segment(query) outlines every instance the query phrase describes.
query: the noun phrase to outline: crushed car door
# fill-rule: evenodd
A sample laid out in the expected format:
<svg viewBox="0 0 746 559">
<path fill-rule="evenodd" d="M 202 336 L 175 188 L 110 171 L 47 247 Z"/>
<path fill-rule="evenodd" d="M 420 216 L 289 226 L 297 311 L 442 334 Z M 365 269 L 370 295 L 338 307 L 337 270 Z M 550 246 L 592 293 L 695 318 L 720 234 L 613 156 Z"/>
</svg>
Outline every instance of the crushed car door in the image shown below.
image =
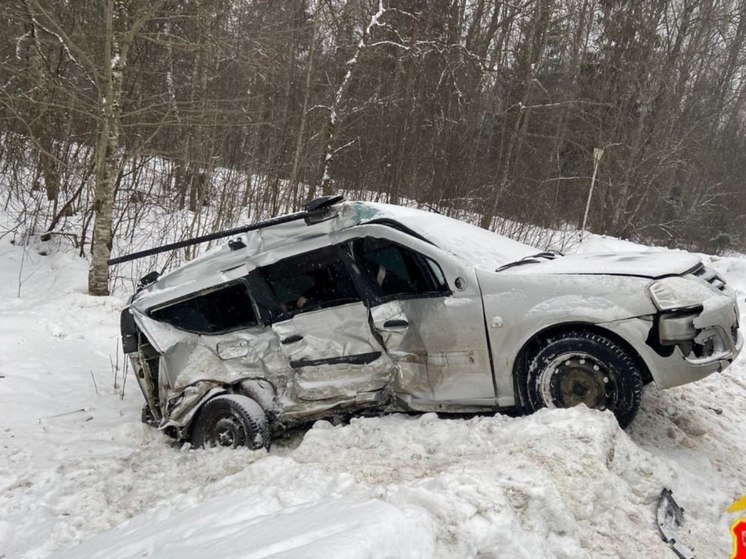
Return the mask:
<svg viewBox="0 0 746 559">
<path fill-rule="evenodd" d="M 350 276 L 349 265 L 341 248 L 330 246 L 285 259 L 257 270 L 266 286 L 275 307 L 272 328 L 278 337 L 282 350 L 295 374 L 293 382 L 297 398 L 305 400 L 324 400 L 332 398 L 349 398 L 366 399 L 364 394 L 381 390 L 390 381 L 393 365 L 371 329 L 368 319 L 368 312 Z"/>
<path fill-rule="evenodd" d="M 371 225 L 358 228 L 358 234 L 368 233 L 352 241 L 353 256 L 359 269 L 373 295 L 371 303 L 371 319 L 388 350 L 400 366 L 395 387 L 400 393 L 411 395 L 413 406 L 418 399 L 425 409 L 428 400 L 442 404 L 439 409 L 451 402 L 491 408 L 496 401 L 480 292 L 473 269 L 461 265 L 432 245 L 405 233 L 380 225 Z"/>
</svg>

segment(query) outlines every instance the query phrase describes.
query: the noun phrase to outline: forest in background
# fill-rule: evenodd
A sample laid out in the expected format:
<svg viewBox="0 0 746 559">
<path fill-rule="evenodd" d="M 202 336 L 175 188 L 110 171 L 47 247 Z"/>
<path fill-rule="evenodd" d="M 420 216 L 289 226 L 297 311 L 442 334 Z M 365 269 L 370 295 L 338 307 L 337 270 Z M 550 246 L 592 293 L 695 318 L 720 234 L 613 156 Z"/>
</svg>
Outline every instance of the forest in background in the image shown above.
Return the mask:
<svg viewBox="0 0 746 559">
<path fill-rule="evenodd" d="M 309 197 L 340 191 L 397 203 L 412 199 L 448 214 L 472 213 L 482 226 L 496 229 L 501 220 L 552 229 L 580 227 L 594 170 L 597 176 L 587 224 L 591 231 L 649 243 L 717 252 L 746 246 L 746 0 L 273 0 L 3 0 L 0 21 L 0 206 L 12 219 L 0 232 L 20 236 L 68 235 L 91 260 L 90 293 L 109 293 L 107 263 L 114 238 L 154 207 L 167 212 L 214 212 L 210 227 L 231 227 L 247 205 L 256 216 L 300 208 Z"/>
</svg>

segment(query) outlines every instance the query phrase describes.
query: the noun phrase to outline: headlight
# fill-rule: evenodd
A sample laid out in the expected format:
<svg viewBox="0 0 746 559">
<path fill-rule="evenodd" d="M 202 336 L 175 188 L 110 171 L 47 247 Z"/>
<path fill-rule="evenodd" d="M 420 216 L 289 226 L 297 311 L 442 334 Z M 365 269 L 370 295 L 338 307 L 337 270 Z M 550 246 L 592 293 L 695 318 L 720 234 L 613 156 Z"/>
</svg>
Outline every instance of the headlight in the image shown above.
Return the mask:
<svg viewBox="0 0 746 559">
<path fill-rule="evenodd" d="M 654 303 L 659 310 L 669 310 L 677 308 L 679 306 L 679 300 L 675 293 L 665 284 L 661 282 L 654 282 L 649 285 L 648 289 L 651 297 Z"/>
<path fill-rule="evenodd" d="M 677 276 L 665 278 L 652 282 L 648 287 L 651 298 L 658 309 L 662 311 L 666 311 L 686 309 L 693 309 L 702 305 L 705 300 L 713 295 L 705 286 L 694 281 L 681 277 Z"/>
</svg>

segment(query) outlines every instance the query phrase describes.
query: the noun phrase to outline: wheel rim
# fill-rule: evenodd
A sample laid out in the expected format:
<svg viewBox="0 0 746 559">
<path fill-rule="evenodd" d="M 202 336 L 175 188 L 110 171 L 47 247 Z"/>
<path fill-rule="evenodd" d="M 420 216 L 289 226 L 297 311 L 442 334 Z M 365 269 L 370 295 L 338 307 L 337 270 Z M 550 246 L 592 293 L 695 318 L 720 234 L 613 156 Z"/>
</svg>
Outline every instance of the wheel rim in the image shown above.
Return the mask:
<svg viewBox="0 0 746 559">
<path fill-rule="evenodd" d="M 610 374 L 609 367 L 591 355 L 584 353 L 568 353 L 557 357 L 549 363 L 542 373 L 538 381 L 540 393 L 547 407 L 559 407 L 564 408 L 584 404 L 590 408 L 603 410 L 613 408 L 617 395 L 618 388 L 614 379 L 614 375 Z"/>
<path fill-rule="evenodd" d="M 211 431 L 210 442 L 212 446 L 230 447 L 234 448 L 244 444 L 246 436 L 245 430 L 239 419 L 234 414 L 228 414 L 217 419 Z"/>
</svg>

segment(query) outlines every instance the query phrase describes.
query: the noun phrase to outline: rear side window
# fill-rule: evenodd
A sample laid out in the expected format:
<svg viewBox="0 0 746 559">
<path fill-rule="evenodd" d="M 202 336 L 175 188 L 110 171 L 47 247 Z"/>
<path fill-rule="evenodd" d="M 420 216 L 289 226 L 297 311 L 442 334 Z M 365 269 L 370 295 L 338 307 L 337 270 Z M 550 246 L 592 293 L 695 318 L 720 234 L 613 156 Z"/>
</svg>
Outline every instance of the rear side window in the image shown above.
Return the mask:
<svg viewBox="0 0 746 559">
<path fill-rule="evenodd" d="M 449 292 L 444 275 L 439 265 L 431 259 L 412 250 L 384 239 L 366 237 L 355 241 L 354 248 L 355 259 L 368 279 L 369 284 L 383 297 L 428 294 L 437 294 Z"/>
<path fill-rule="evenodd" d="M 253 326 L 257 324 L 256 316 L 246 286 L 243 282 L 226 285 L 203 293 L 197 296 L 151 311 L 150 316 L 155 319 L 172 325 L 180 329 L 197 333 L 212 334 Z"/>
<path fill-rule="evenodd" d="M 293 313 L 335 306 L 361 300 L 337 247 L 327 247 L 322 249 L 285 259 L 262 269 L 262 275 L 271 292 L 280 308 L 282 313 Z"/>
</svg>

